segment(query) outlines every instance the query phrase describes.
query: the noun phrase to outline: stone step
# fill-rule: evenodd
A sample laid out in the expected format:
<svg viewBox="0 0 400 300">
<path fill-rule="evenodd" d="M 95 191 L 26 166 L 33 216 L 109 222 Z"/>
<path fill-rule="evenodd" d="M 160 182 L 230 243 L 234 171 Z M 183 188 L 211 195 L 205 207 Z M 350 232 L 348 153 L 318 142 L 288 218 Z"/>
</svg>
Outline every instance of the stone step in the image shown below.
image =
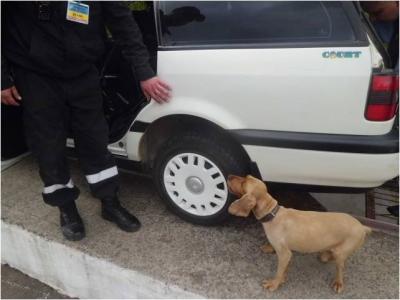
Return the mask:
<svg viewBox="0 0 400 300">
<path fill-rule="evenodd" d="M 34 234 L 19 226 L 2 222 L 2 262 L 7 264 L 38 280 L 71 297 L 86 298 L 184 298 L 201 298 L 201 296 L 184 290 L 176 286 L 154 279 L 139 272 L 121 267 L 105 259 L 101 259 L 54 241 L 49 240 L 39 235 Z"/>
</svg>

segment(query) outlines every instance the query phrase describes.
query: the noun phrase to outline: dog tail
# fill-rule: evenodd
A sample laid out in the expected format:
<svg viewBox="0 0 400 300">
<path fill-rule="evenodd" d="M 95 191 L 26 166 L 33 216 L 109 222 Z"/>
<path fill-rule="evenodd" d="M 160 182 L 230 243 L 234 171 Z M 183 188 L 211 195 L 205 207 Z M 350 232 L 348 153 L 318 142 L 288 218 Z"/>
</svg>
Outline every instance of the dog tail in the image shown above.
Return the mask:
<svg viewBox="0 0 400 300">
<path fill-rule="evenodd" d="M 372 229 L 370 227 L 366 226 L 364 226 L 364 228 L 366 235 L 368 235 L 372 233 Z"/>
</svg>

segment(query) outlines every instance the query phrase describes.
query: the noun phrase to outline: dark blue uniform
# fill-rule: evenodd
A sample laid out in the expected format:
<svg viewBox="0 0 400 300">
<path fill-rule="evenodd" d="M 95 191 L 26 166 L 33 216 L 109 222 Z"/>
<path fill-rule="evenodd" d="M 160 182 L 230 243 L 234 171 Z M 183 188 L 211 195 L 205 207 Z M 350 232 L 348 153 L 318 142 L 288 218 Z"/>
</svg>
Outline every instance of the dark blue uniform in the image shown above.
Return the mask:
<svg viewBox="0 0 400 300">
<path fill-rule="evenodd" d="M 117 2 L 81 2 L 89 6 L 89 23 L 83 24 L 67 20 L 67 2 L 2 2 L 2 89 L 15 85 L 22 97 L 25 133 L 29 147 L 39 163 L 40 174 L 44 184 L 43 197 L 45 202 L 54 206 L 63 206 L 75 200 L 80 192 L 71 180 L 66 160 L 66 141 L 68 130 L 72 130 L 79 159 L 94 196 L 101 199 L 115 197 L 118 187 L 118 173 L 112 156 L 107 149 L 108 141 L 108 126 L 104 118 L 99 75 L 95 65 L 104 54 L 104 42 L 106 34 L 106 27 L 110 31 L 115 42 L 122 50 L 122 55 L 131 65 L 138 80 L 147 80 L 155 75 L 150 66 L 147 50 L 142 41 L 140 31 L 129 10 L 124 4 Z"/>
</svg>

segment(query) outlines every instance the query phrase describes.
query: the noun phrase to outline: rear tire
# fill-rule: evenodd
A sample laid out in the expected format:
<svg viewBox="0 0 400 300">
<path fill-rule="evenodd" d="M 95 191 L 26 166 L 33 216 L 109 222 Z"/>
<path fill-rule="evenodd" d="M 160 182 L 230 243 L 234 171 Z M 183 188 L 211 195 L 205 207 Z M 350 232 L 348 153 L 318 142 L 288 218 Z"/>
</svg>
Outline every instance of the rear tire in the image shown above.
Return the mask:
<svg viewBox="0 0 400 300">
<path fill-rule="evenodd" d="M 248 162 L 243 158 L 243 154 L 237 146 L 223 138 L 211 138 L 196 132 L 191 132 L 173 137 L 161 146 L 156 158 L 153 170 L 153 176 L 158 193 L 165 202 L 170 210 L 183 219 L 194 224 L 211 225 L 223 222 L 228 216 L 228 207 L 234 199 L 229 193 L 226 181 L 227 176 L 231 174 L 244 175 L 248 172 Z"/>
</svg>

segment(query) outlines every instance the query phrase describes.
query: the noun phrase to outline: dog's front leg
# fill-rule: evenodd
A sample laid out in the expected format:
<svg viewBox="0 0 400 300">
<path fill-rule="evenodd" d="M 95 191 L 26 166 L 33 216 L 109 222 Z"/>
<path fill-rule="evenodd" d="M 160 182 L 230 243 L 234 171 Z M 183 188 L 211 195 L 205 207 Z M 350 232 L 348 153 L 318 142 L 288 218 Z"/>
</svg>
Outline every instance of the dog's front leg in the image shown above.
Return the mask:
<svg viewBox="0 0 400 300">
<path fill-rule="evenodd" d="M 289 263 L 292 256 L 292 252 L 288 248 L 284 247 L 279 247 L 279 249 L 275 248 L 278 258 L 278 267 L 277 272 L 275 278 L 267 280 L 264 280 L 263 285 L 263 287 L 267 289 L 272 292 L 276 290 L 279 286 L 279 285 L 285 281 L 286 274 L 288 266 Z"/>
</svg>

